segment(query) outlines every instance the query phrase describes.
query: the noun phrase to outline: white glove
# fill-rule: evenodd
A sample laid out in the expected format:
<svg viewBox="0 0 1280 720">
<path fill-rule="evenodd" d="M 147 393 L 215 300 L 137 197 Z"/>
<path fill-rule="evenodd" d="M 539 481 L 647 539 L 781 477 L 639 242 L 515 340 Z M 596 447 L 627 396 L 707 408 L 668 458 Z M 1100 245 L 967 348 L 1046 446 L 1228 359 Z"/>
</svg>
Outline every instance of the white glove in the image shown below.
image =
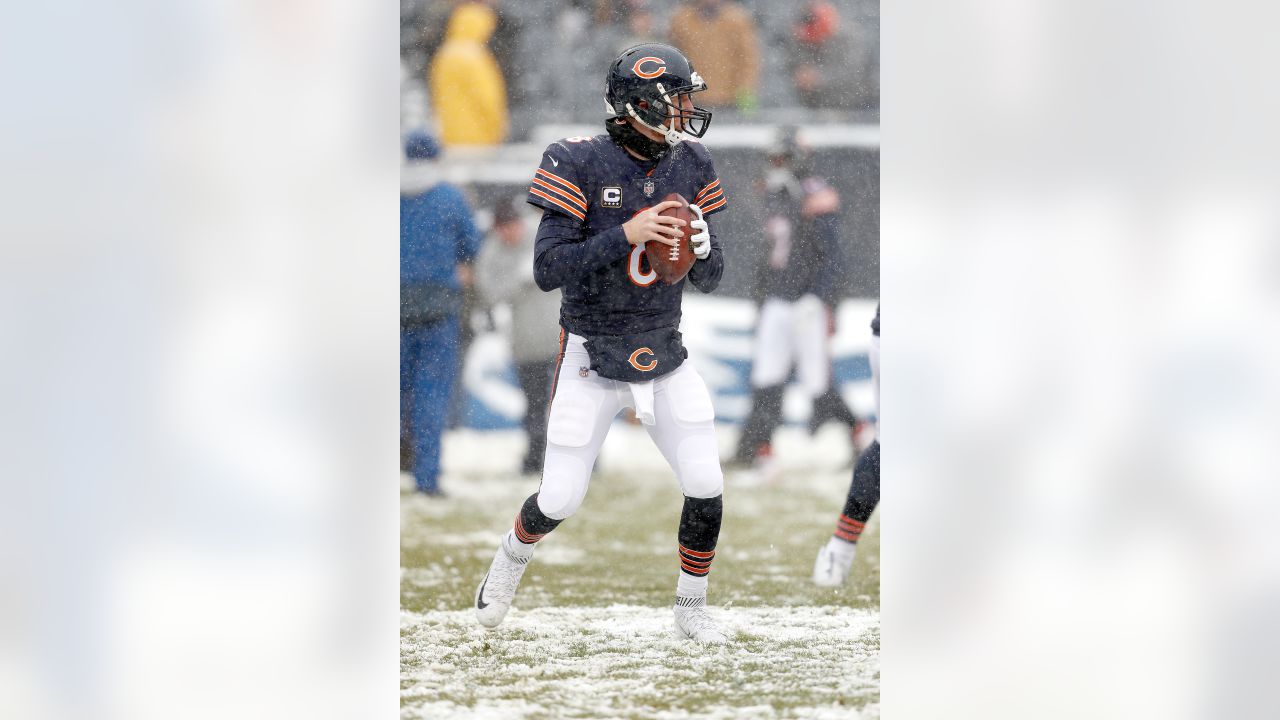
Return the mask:
<svg viewBox="0 0 1280 720">
<path fill-rule="evenodd" d="M 692 212 L 696 214 L 697 219 L 690 221 L 690 226 L 698 232 L 690 238 L 695 257 L 699 260 L 704 260 L 710 255 L 711 245 L 708 224 L 703 218 L 703 211 L 698 205 L 690 203 L 689 207 Z"/>
</svg>

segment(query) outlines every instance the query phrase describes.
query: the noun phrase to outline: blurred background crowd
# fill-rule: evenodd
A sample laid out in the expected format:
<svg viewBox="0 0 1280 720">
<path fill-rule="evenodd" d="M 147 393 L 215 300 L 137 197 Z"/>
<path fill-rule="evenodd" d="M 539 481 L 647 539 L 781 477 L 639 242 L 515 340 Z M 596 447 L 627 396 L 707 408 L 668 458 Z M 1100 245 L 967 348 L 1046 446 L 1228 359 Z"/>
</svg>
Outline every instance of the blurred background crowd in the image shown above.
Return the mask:
<svg viewBox="0 0 1280 720">
<path fill-rule="evenodd" d="M 527 474 L 540 470 L 548 384 L 557 342 L 559 292 L 541 293 L 532 282 L 532 253 L 538 216 L 523 198 L 545 145 L 560 138 L 603 133 L 605 69 L 624 48 L 643 42 L 667 42 L 686 53 L 709 87 L 694 100 L 715 114 L 704 141 L 711 149 L 731 210 L 717 216 L 716 231 L 727 247 L 725 277 L 714 296 L 686 295 L 685 332 L 692 359 L 718 366 L 708 373 L 719 421 L 732 427 L 754 417 L 750 448 L 740 435 L 732 460 L 751 464 L 777 424 L 805 425 L 835 418 L 853 425 L 873 413 L 865 342 L 879 287 L 879 0 L 826 0 L 792 3 L 720 0 L 403 0 L 401 7 L 401 129 L 405 161 L 401 177 L 402 389 L 401 466 L 425 493 L 438 493 L 442 433 L 448 428 L 494 429 L 524 427 L 529 441 L 519 467 Z M 810 300 L 831 319 L 827 343 L 831 381 L 822 398 L 787 374 L 785 387 L 759 388 L 752 380 L 752 344 L 761 307 L 778 292 L 775 278 L 799 272 L 813 285 L 787 289 L 785 301 Z M 810 247 L 787 256 L 793 233 Z M 761 397 L 774 404 L 761 415 Z"/>
<path fill-rule="evenodd" d="M 717 123 L 753 122 L 767 116 L 769 122 L 876 122 L 879 108 L 879 0 L 822 0 L 792 3 L 757 0 L 494 0 L 460 3 L 456 0 L 401 0 L 401 51 L 404 91 L 412 95 L 410 124 L 432 115 L 440 122 L 445 144 L 525 141 L 539 123 L 594 123 L 601 115 L 604 68 L 625 48 L 641 42 L 669 42 L 686 53 L 710 86 L 698 101 L 717 112 Z M 486 96 L 481 114 L 474 114 L 476 89 Z M 467 93 L 451 92 L 458 85 L 470 86 Z"/>
</svg>

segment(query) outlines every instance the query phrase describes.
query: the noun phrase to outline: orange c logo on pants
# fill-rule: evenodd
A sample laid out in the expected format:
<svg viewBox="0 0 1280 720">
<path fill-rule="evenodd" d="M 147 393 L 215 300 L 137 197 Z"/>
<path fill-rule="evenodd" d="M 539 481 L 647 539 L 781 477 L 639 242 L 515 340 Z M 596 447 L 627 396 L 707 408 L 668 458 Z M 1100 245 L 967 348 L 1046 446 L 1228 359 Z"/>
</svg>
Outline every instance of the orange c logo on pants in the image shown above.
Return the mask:
<svg viewBox="0 0 1280 720">
<path fill-rule="evenodd" d="M 648 354 L 652 359 L 653 353 L 649 347 L 641 347 L 634 351 L 631 355 L 629 359 L 630 364 L 635 368 L 643 372 L 652 371 L 656 366 L 656 360 L 651 360 L 646 363 L 641 363 L 639 359 L 642 354 Z"/>
</svg>

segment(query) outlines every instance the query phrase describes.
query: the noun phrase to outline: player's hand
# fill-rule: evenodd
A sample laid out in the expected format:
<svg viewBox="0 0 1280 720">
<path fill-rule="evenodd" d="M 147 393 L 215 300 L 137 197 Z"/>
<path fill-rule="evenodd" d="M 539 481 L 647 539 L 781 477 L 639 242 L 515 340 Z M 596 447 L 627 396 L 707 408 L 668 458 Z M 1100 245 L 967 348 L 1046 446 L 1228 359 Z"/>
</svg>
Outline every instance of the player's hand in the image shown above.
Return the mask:
<svg viewBox="0 0 1280 720">
<path fill-rule="evenodd" d="M 705 260 L 710 255 L 711 245 L 708 224 L 704 219 L 702 210 L 698 205 L 690 203 L 689 208 L 697 217 L 690 222 L 690 227 L 697 231 L 690 239 L 695 257 L 699 260 Z"/>
<path fill-rule="evenodd" d="M 681 205 L 675 200 L 662 202 L 641 212 L 622 225 L 628 243 L 632 245 L 641 245 L 654 240 L 674 247 L 682 235 L 681 227 L 686 223 L 679 218 L 663 216 L 658 213 Z"/>
</svg>

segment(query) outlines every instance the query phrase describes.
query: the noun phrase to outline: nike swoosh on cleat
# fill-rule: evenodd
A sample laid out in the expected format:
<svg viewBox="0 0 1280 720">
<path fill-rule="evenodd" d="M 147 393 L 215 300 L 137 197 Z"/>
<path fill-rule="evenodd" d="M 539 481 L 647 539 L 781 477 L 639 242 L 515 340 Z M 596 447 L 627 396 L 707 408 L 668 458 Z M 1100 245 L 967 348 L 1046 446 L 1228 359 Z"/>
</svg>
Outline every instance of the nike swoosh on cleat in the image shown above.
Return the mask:
<svg viewBox="0 0 1280 720">
<path fill-rule="evenodd" d="M 485 609 L 489 603 L 483 602 L 483 593 L 486 583 L 487 585 L 488 574 L 487 574 L 481 585 L 478 594 L 477 593 L 476 605 L 478 609 Z"/>
<path fill-rule="evenodd" d="M 553 165 L 558 167 L 558 163 L 554 157 L 549 157 Z"/>
</svg>

